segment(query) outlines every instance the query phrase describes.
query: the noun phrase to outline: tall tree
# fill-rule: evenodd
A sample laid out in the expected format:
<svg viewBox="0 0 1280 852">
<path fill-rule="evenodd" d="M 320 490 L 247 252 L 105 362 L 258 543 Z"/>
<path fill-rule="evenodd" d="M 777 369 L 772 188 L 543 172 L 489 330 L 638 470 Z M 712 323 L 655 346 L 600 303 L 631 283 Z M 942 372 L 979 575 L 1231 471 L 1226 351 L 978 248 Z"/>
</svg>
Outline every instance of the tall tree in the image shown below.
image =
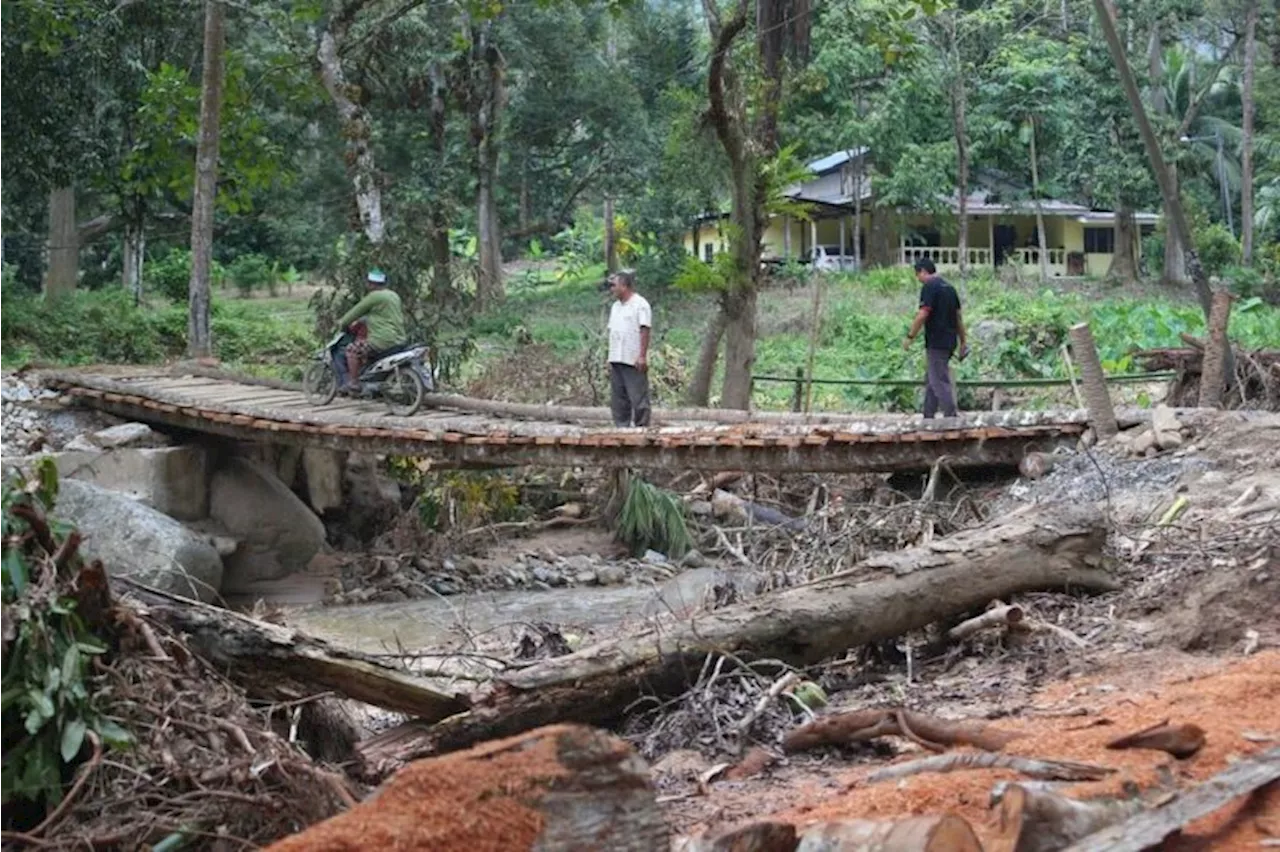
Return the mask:
<svg viewBox="0 0 1280 852">
<path fill-rule="evenodd" d="M 1157 136 L 1146 113 L 1136 81 L 1129 64 L 1116 24 L 1115 10 L 1109 0 L 1093 0 L 1096 14 L 1119 78 L 1139 128 L 1152 170 L 1160 187 L 1171 231 L 1184 247 L 1186 265 L 1207 322 L 1211 307 L 1212 295 L 1207 278 L 1192 240 L 1188 222 L 1174 178 L 1167 165 Z"/>
<path fill-rule="evenodd" d="M 1256 32 L 1258 21 L 1258 0 L 1248 0 L 1244 52 L 1244 64 L 1242 86 L 1242 108 L 1243 112 L 1241 150 L 1241 253 L 1243 265 L 1252 266 L 1253 256 L 1254 228 L 1253 216 L 1254 140 L 1254 88 L 1256 57 Z"/>
<path fill-rule="evenodd" d="M 465 30 L 468 46 L 459 59 L 457 96 L 469 116 L 474 175 L 477 246 L 479 262 L 476 292 L 478 302 L 483 306 L 501 301 L 505 295 L 502 259 L 502 232 L 496 194 L 499 177 L 499 157 L 501 149 L 499 135 L 500 120 L 507 100 L 505 81 L 505 60 L 496 40 L 494 20 L 468 20 Z"/>
<path fill-rule="evenodd" d="M 213 353 L 210 326 L 210 277 L 213 248 L 214 214 L 217 197 L 217 182 L 221 108 L 223 99 L 225 38 L 224 31 L 225 8 L 222 0 L 205 0 L 201 107 L 196 159 L 192 217 L 191 243 L 192 259 L 188 298 L 188 357 L 209 357 Z"/>
</svg>

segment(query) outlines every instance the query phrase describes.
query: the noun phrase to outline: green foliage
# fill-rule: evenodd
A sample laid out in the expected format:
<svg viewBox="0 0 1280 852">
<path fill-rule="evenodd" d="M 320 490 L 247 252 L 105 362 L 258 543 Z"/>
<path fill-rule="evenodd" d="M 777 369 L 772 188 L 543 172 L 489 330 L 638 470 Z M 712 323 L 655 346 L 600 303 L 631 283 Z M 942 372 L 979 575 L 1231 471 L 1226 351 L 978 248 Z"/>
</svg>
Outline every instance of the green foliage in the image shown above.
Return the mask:
<svg viewBox="0 0 1280 852">
<path fill-rule="evenodd" d="M 151 308 L 135 306 L 130 295 L 119 289 L 97 291 L 80 291 L 51 304 L 36 296 L 6 292 L 0 322 L 0 339 L 8 357 L 17 352 L 30 361 L 63 364 L 111 363 L 154 363 L 184 355 L 188 317 L 185 304 Z M 236 363 L 247 361 L 302 363 L 315 344 L 305 323 L 280 316 L 258 303 L 214 300 L 211 319 L 216 355 L 224 361 Z"/>
<path fill-rule="evenodd" d="M 634 555 L 640 555 L 650 548 L 674 559 L 678 559 L 691 549 L 693 542 L 688 529 L 682 503 L 677 495 L 632 476 L 627 478 L 626 493 L 617 519 L 616 534 L 618 540 L 627 545 Z"/>
<path fill-rule="evenodd" d="M 1241 254 L 1240 244 L 1225 225 L 1214 223 L 1196 232 L 1194 236 L 1196 247 L 1206 274 L 1213 276 L 1221 276 L 1228 267 L 1239 263 Z"/>
<path fill-rule="evenodd" d="M 277 287 L 277 270 L 270 260 L 260 254 L 248 253 L 236 258 L 227 268 L 227 274 L 243 297 L 247 297 L 255 291 L 267 290 L 271 296 L 275 296 Z"/>
<path fill-rule="evenodd" d="M 387 461 L 391 474 L 419 489 L 416 506 L 423 528 L 441 531 L 453 529 L 467 530 L 486 524 L 515 520 L 522 515 L 519 486 L 507 474 L 475 471 L 438 471 L 431 468 L 428 461 L 406 457 L 393 457 Z"/>
<path fill-rule="evenodd" d="M 185 303 L 188 297 L 192 262 L 190 250 L 175 247 L 170 249 L 163 255 L 150 261 L 144 265 L 144 292 L 152 292 L 159 293 L 172 301 Z"/>
<path fill-rule="evenodd" d="M 46 521 L 55 505 L 58 487 L 56 467 L 51 459 L 43 459 L 29 483 L 13 478 L 5 481 L 3 495 L 3 540 L 0 577 L 5 615 L 5 630 L 2 693 L 3 739 L 2 798 L 5 807 L 39 813 L 55 805 L 62 797 L 62 788 L 90 735 L 110 747 L 125 747 L 133 741 L 130 733 L 99 712 L 89 688 L 90 660 L 108 651 L 100 638 L 93 635 L 76 612 L 75 601 L 65 595 L 65 578 L 60 578 L 53 554 L 35 531 L 35 523 L 47 524 L 55 548 L 61 546 L 69 531 L 64 525 Z M 13 511 L 20 506 L 34 511 L 26 516 Z"/>
</svg>

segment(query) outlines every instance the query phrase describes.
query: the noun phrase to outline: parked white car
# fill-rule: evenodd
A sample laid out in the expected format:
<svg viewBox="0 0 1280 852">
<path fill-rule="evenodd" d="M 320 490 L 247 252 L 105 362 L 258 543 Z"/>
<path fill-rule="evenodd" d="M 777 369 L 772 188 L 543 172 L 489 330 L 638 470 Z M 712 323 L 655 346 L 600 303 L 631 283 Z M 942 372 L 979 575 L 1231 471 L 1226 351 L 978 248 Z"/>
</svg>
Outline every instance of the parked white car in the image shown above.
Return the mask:
<svg viewBox="0 0 1280 852">
<path fill-rule="evenodd" d="M 853 255 L 843 253 L 839 245 L 818 245 L 810 249 L 807 259 L 815 270 L 830 271 L 857 271 L 857 262 Z"/>
</svg>

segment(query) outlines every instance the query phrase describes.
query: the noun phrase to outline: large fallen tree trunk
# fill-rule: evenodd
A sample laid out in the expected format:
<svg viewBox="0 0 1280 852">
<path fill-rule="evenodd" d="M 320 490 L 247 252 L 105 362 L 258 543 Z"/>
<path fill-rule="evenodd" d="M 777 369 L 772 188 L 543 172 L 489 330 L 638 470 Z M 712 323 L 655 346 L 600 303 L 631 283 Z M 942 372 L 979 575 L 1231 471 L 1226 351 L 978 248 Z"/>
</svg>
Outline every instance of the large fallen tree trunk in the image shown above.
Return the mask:
<svg viewBox="0 0 1280 852">
<path fill-rule="evenodd" d="M 272 700 L 296 699 L 298 687 L 311 693 L 331 691 L 342 696 L 425 719 L 440 720 L 466 709 L 465 699 L 435 690 L 423 679 L 389 666 L 373 657 L 348 649 L 341 648 L 299 631 L 258 620 L 214 606 L 148 589 L 137 591 L 151 618 L 186 636 L 190 647 L 217 664 L 228 668 L 230 676 L 256 696 Z"/>
<path fill-rule="evenodd" d="M 774 658 L 793 665 L 809 665 L 863 644 L 890 638 L 1021 592 L 1052 589 L 1113 590 L 1117 585 L 1101 564 L 1106 524 L 1095 507 L 1054 505 L 1029 507 L 987 525 L 918 547 L 873 558 L 855 570 L 684 621 L 665 623 L 638 634 L 609 641 L 505 675 L 477 699 L 472 711 L 435 726 L 412 722 L 365 742 L 360 749 L 375 767 L 466 746 L 482 738 L 508 735 L 553 722 L 573 721 L 604 725 L 613 722 L 641 695 L 676 695 L 694 681 L 708 654 L 729 653 L 748 658 Z M 863 582 L 868 571 L 880 571 L 881 578 Z"/>
</svg>

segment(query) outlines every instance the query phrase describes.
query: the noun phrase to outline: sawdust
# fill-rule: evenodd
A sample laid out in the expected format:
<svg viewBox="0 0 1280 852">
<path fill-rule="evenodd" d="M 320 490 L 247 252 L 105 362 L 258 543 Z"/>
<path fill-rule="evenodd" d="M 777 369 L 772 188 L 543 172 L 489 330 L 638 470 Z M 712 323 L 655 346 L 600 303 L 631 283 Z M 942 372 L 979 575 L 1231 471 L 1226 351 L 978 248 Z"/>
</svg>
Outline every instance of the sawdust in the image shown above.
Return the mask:
<svg viewBox="0 0 1280 852">
<path fill-rule="evenodd" d="M 1040 697 L 1066 716 L 1004 721 L 1005 726 L 1028 734 L 1007 747 L 1007 753 L 1097 763 L 1118 769 L 1108 780 L 1067 786 L 1066 793 L 1080 797 L 1124 795 L 1125 787 L 1135 784 L 1142 789 L 1185 790 L 1221 771 L 1232 761 L 1274 747 L 1275 742 L 1252 742 L 1245 733 L 1263 733 L 1280 739 L 1280 651 L 1269 651 L 1207 672 L 1178 676 L 1161 684 L 1143 680 L 1141 672 L 1133 689 L 1121 690 L 1116 683 L 1096 677 L 1050 687 Z M 869 770 L 858 770 L 840 779 L 848 788 L 837 795 L 817 799 L 778 814 L 780 818 L 801 823 L 849 817 L 886 818 L 923 814 L 954 813 L 967 818 L 982 835 L 992 831 L 988 809 L 991 787 L 1000 780 L 1017 780 L 1017 774 L 998 770 L 977 770 L 941 775 L 919 775 L 899 782 L 865 786 L 860 783 Z M 1192 825 L 1171 849 L 1255 850 L 1264 835 L 1256 817 L 1280 810 L 1280 790 L 1241 800 Z M 1167 717 L 1176 723 L 1193 722 L 1207 731 L 1207 745 L 1194 756 L 1181 762 L 1159 751 L 1107 751 L 1104 745 L 1118 734 L 1138 729 Z"/>
</svg>

